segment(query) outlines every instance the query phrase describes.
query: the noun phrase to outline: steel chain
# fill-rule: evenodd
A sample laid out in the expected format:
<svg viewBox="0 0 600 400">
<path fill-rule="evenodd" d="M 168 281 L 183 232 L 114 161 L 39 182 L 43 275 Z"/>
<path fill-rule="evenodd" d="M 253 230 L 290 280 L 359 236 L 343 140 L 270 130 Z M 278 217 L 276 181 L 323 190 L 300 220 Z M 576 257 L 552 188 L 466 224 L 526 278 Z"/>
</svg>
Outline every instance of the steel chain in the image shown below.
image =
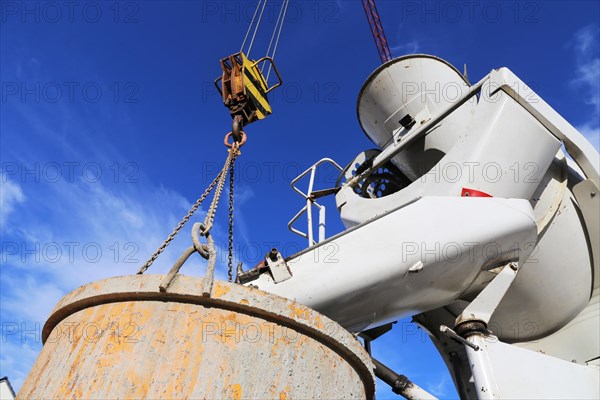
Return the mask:
<svg viewBox="0 0 600 400">
<path fill-rule="evenodd" d="M 203 235 L 207 234 L 210 230 L 212 228 L 214 219 L 220 198 L 224 185 L 226 176 L 226 172 L 230 169 L 238 154 L 239 154 L 238 150 L 239 146 L 235 141 L 232 146 L 229 150 L 229 153 L 225 163 L 225 165 L 219 177 L 214 196 L 204 221 L 204 232 L 202 232 Z"/>
<path fill-rule="evenodd" d="M 205 218 L 204 227 L 205 228 L 201 234 L 206 236 L 210 230 L 212 226 L 218 203 L 224 184 L 226 174 L 229 169 L 231 177 L 234 161 L 240 153 L 238 142 L 234 142 L 228 152 L 229 153 L 223 168 L 188 212 L 182 219 L 167 238 L 139 270 L 136 274 L 143 274 L 166 248 L 183 227 L 189 220 L 195 212 L 216 186 L 217 188 L 212 202 Z M 230 237 L 230 246 L 232 249 L 232 237 Z M 230 226 L 232 223 L 232 215 L 230 215 Z M 230 271 L 232 267 L 232 260 L 230 263 Z M 229 231 L 232 232 L 232 226 Z"/>
<path fill-rule="evenodd" d="M 159 247 L 155 252 L 148 260 L 140 269 L 136 274 L 143 274 L 152 264 L 165 249 L 183 227 L 189 220 L 194 213 L 200 206 L 213 189 L 223 172 L 223 169 L 215 178 L 196 202 L 188 212 L 181 220 L 176 227 L 163 243 Z"/>
<path fill-rule="evenodd" d="M 230 185 L 229 186 L 229 223 L 228 246 L 228 281 L 231 282 L 233 281 L 233 239 L 234 209 L 234 165 L 232 162 L 229 172 Z"/>
</svg>

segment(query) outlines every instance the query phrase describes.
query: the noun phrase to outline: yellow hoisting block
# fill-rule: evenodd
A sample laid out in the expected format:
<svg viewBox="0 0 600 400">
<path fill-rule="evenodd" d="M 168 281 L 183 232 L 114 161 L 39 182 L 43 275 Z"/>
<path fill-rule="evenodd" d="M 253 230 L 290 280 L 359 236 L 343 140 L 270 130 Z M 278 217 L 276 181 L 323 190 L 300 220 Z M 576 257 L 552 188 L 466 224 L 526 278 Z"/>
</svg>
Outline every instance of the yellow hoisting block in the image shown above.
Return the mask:
<svg viewBox="0 0 600 400">
<path fill-rule="evenodd" d="M 238 139 L 243 126 L 266 117 L 273 112 L 268 99 L 267 94 L 282 84 L 282 79 L 271 57 L 263 57 L 256 61 L 248 59 L 242 51 L 229 56 L 221 60 L 222 76 L 216 79 L 214 83 L 221 95 L 225 106 L 229 109 L 234 120 L 233 125 L 233 132 L 234 138 Z M 261 64 L 268 61 L 277 75 L 278 82 L 270 87 L 260 68 Z"/>
</svg>

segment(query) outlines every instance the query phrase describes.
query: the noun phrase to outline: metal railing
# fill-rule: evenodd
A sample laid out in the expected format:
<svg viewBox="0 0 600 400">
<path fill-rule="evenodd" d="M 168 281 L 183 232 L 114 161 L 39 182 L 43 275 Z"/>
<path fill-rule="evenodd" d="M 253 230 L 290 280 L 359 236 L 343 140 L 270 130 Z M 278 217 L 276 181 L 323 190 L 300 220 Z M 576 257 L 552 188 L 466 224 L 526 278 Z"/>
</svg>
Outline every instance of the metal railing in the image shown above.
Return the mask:
<svg viewBox="0 0 600 400">
<path fill-rule="evenodd" d="M 290 187 L 305 199 L 306 203 L 304 207 L 288 222 L 288 229 L 292 232 L 308 240 L 308 247 L 325 240 L 326 236 L 326 232 L 325 228 L 326 222 L 326 210 L 325 206 L 316 202 L 312 196 L 316 172 L 318 167 L 325 163 L 331 164 L 341 172 L 343 168 L 330 158 L 323 158 L 314 164 L 291 181 Z M 293 227 L 293 225 L 305 212 L 307 215 L 307 231 L 303 232 Z M 313 226 L 313 206 L 317 207 L 319 212 L 318 219 L 318 241 L 314 241 Z M 296 183 L 310 173 L 308 189 L 306 193 L 297 188 Z"/>
</svg>

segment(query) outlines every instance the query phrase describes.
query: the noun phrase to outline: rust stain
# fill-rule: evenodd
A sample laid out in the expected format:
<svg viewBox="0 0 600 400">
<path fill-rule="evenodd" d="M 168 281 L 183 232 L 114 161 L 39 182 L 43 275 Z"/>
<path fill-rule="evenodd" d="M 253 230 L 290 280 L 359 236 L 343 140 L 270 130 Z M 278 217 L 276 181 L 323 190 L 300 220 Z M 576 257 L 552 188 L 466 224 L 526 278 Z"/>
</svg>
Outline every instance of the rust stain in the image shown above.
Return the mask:
<svg viewBox="0 0 600 400">
<path fill-rule="evenodd" d="M 206 307 L 198 304 L 151 300 L 147 301 L 113 302 L 94 306 L 77 312 L 64 319 L 60 324 L 79 322 L 92 324 L 86 332 L 81 324 L 69 339 L 65 331 L 62 337 L 46 342 L 19 395 L 18 399 L 35 398 L 223 398 L 241 400 L 245 396 L 277 398 L 281 399 L 306 398 L 317 392 L 324 398 L 364 398 L 365 384 L 353 366 L 327 345 L 305 335 L 302 325 L 323 326 L 329 319 L 297 303 L 285 303 L 278 307 L 276 313 L 294 318 L 300 322 L 294 329 L 251 314 L 238 313 L 217 307 Z M 271 296 L 257 290 L 249 294 L 225 283 L 216 283 L 213 289 L 214 297 L 234 295 L 242 305 Z M 274 379 L 270 388 L 261 383 L 266 375 Z M 131 327 L 125 329 L 127 324 L 134 324 L 139 330 L 133 336 Z M 101 283 L 88 286 L 88 290 L 96 285 L 105 291 L 107 286 Z M 261 363 L 259 368 L 247 367 L 257 363 Z M 304 385 L 297 385 L 300 376 Z M 57 325 L 55 335 L 61 334 Z M 147 287 L 158 287 L 152 282 Z"/>
<path fill-rule="evenodd" d="M 174 350 L 175 354 L 174 359 L 178 360 L 178 365 L 171 372 L 172 379 L 169 380 L 166 390 L 170 397 L 180 397 L 185 396 L 186 390 L 196 385 L 196 381 L 199 374 L 199 364 L 194 362 L 199 355 L 195 353 L 203 347 L 197 348 L 195 339 L 198 332 L 199 332 L 197 323 L 192 318 L 186 318 L 178 333 L 180 341 Z M 189 315 L 194 305 L 176 304 L 180 315 Z"/>
<path fill-rule="evenodd" d="M 212 296 L 216 298 L 220 298 L 227 294 L 230 290 L 230 287 L 228 286 L 223 285 L 218 282 L 216 282 L 215 287 L 214 285 Z"/>
<path fill-rule="evenodd" d="M 240 384 L 233 384 L 229 386 L 230 396 L 235 400 L 241 400 L 242 396 L 242 388 Z"/>
<path fill-rule="evenodd" d="M 93 283 L 91 287 L 92 287 L 92 289 L 96 291 L 100 291 L 102 287 L 99 283 Z"/>
<path fill-rule="evenodd" d="M 293 318 L 308 320 L 309 318 L 309 312 L 307 308 L 296 303 L 292 303 L 288 305 L 288 309 L 289 309 Z"/>
</svg>

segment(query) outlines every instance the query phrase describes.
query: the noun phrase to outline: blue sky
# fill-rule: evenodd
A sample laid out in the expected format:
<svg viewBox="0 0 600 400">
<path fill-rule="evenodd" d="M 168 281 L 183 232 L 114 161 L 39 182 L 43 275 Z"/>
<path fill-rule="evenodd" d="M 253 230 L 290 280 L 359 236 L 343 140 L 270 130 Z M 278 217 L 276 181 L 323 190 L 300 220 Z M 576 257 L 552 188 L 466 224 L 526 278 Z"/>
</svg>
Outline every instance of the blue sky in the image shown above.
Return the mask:
<svg viewBox="0 0 600 400">
<path fill-rule="evenodd" d="M 222 140 L 232 121 L 211 84 L 220 73 L 218 60 L 239 49 L 256 2 L 230 1 L 128 1 L 23 2 L 1 1 L 0 6 L 0 71 L 1 85 L 0 120 L 2 265 L 0 271 L 2 337 L 0 341 L 0 376 L 8 375 L 18 390 L 41 347 L 39 330 L 57 300 L 80 284 L 105 277 L 134 273 L 176 224 L 213 177 L 226 155 Z M 274 245 L 289 255 L 306 244 L 287 230 L 286 223 L 304 204 L 289 188 L 289 181 L 319 158 L 330 157 L 345 166 L 358 152 L 373 147 L 358 126 L 355 111 L 357 94 L 364 81 L 380 62 L 359 1 L 292 1 L 276 60 L 286 84 L 273 94 L 274 115 L 247 128 L 249 139 L 239 160 L 237 190 L 236 255 L 249 268 Z M 414 52 L 438 55 L 461 69 L 467 63 L 470 80 L 477 81 L 495 67 L 508 66 L 598 147 L 600 92 L 599 30 L 600 8 L 596 1 L 514 1 L 435 2 L 379 0 L 378 5 L 394 57 Z M 426 335 L 405 319 L 373 345 L 375 356 L 442 398 L 457 398 L 449 375 Z M 280 2 L 271 1 L 251 56 L 263 56 Z M 165 272 L 189 241 L 188 227 L 149 272 Z M 226 205 L 222 203 L 214 233 L 219 247 L 226 247 Z M 328 209 L 328 233 L 343 229 L 333 206 Z M 321 188 L 335 184 L 335 175 L 327 171 L 317 179 Z M 395 398 L 388 387 L 380 385 L 377 398 Z M 219 259 L 218 276 L 226 277 L 226 257 Z M 198 273 L 198 263 L 184 267 L 183 273 Z"/>
</svg>

